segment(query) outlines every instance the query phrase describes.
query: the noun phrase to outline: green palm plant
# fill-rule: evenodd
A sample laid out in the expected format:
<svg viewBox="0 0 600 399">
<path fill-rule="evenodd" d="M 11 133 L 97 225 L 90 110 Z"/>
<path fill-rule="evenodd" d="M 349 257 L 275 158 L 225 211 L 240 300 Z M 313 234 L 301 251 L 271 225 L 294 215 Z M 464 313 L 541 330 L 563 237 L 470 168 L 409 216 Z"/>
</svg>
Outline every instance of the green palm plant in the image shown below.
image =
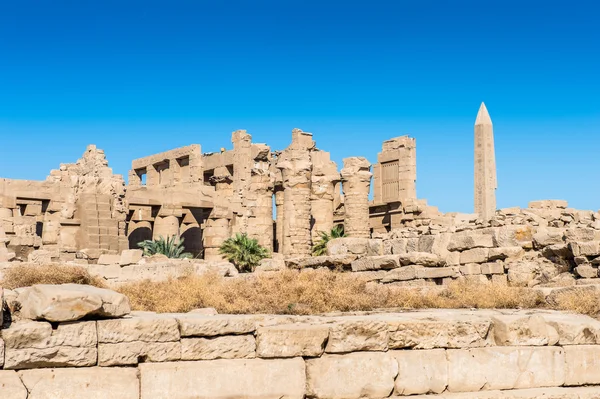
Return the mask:
<svg viewBox="0 0 600 399">
<path fill-rule="evenodd" d="M 327 254 L 327 243 L 332 239 L 345 237 L 344 226 L 340 224 L 340 225 L 335 226 L 328 232 L 320 232 L 319 234 L 320 238 L 313 246 L 312 252 L 313 256 L 321 256 Z"/>
<path fill-rule="evenodd" d="M 231 237 L 224 242 L 219 249 L 219 253 L 225 256 L 229 261 L 233 263 L 240 272 L 252 272 L 258 265 L 261 260 L 269 256 L 269 251 L 260 245 L 256 239 L 249 238 L 246 234 L 237 233 L 234 237 Z"/>
<path fill-rule="evenodd" d="M 175 235 L 165 238 L 161 236 L 155 240 L 148 240 L 138 243 L 138 247 L 142 248 L 145 256 L 151 256 L 157 254 L 161 254 L 167 256 L 168 258 L 181 259 L 190 259 L 194 256 L 188 252 L 184 252 L 185 248 L 183 245 L 184 239 Z"/>
</svg>

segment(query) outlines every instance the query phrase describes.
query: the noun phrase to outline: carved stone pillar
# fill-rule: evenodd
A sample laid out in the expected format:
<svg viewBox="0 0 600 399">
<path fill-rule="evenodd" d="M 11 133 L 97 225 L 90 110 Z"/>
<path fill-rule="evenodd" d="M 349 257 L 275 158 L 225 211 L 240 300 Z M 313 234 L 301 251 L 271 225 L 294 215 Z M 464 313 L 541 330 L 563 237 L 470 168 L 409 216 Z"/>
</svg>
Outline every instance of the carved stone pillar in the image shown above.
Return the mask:
<svg viewBox="0 0 600 399">
<path fill-rule="evenodd" d="M 329 153 L 322 151 L 313 151 L 311 154 L 312 167 L 311 186 L 311 212 L 312 218 L 311 235 L 313 243 L 318 240 L 321 232 L 329 232 L 333 227 L 334 197 L 335 199 L 335 185 L 340 179 L 335 162 L 331 161 Z"/>
<path fill-rule="evenodd" d="M 286 256 L 309 256 L 311 252 L 311 205 L 310 201 L 311 195 L 311 172 L 312 166 L 310 158 L 310 153 L 307 149 L 290 147 L 281 153 L 278 159 L 277 167 L 282 171 L 282 175 L 284 191 L 284 204 L 283 227 L 282 231 L 283 237 L 282 253 Z"/>
<path fill-rule="evenodd" d="M 273 248 L 273 180 L 268 169 L 260 168 L 253 168 L 251 174 L 251 182 L 249 191 L 246 197 L 247 210 L 249 214 L 247 231 L 249 237 L 256 239 L 260 245 L 272 252 Z"/>
<path fill-rule="evenodd" d="M 283 240 L 283 235 L 284 213 L 284 190 L 282 185 L 276 185 L 274 189 L 275 191 L 276 220 L 276 235 L 275 237 L 277 245 L 277 252 L 282 254 Z"/>
<path fill-rule="evenodd" d="M 217 200 L 214 207 L 209 215 L 203 232 L 204 248 L 205 252 L 203 257 L 207 260 L 219 260 L 223 259 L 219 253 L 219 249 L 223 242 L 231 236 L 231 230 L 230 223 L 231 213 L 229 209 L 229 199 L 232 194 L 232 177 L 226 167 L 217 167 L 210 181 L 215 187 L 215 193 Z"/>
<path fill-rule="evenodd" d="M 342 186 L 344 194 L 345 218 L 345 232 L 347 236 L 353 237 L 370 238 L 369 215 L 369 199 L 368 199 L 372 174 L 370 171 L 370 164 L 367 159 L 360 157 L 351 157 L 343 159 L 344 167 L 341 171 L 342 180 L 343 180 Z"/>
<path fill-rule="evenodd" d="M 157 216 L 154 222 L 153 239 L 156 240 L 161 237 L 166 238 L 174 236 L 179 236 L 179 219 L 175 216 Z"/>
</svg>

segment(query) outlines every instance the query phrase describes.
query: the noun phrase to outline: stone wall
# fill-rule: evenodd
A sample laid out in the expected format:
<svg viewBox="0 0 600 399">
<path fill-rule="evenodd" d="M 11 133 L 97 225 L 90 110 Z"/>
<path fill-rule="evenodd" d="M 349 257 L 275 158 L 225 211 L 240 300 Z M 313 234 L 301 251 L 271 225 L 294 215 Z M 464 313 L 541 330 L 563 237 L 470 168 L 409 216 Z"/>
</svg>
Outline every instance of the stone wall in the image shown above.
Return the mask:
<svg viewBox="0 0 600 399">
<path fill-rule="evenodd" d="M 44 321 L 21 320 L 0 331 L 0 390 L 3 399 L 73 398 L 211 398 L 251 397 L 256 398 L 377 398 L 430 394 L 434 398 L 600 398 L 600 322 L 585 316 L 548 311 L 441 310 L 316 316 L 218 315 L 205 310 L 184 314 L 135 313 L 121 318 L 51 323 Z"/>
</svg>

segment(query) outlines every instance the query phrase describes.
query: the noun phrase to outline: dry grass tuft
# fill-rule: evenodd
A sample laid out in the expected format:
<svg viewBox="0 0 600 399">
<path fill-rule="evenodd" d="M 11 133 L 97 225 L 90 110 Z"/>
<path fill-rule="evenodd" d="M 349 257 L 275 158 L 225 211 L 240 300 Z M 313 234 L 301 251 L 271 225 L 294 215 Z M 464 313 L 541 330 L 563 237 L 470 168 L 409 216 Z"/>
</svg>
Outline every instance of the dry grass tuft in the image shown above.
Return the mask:
<svg viewBox="0 0 600 399">
<path fill-rule="evenodd" d="M 0 283 L 4 288 L 12 289 L 40 284 L 61 284 L 70 283 L 90 285 L 101 287 L 106 287 L 101 278 L 91 276 L 83 267 L 57 264 L 39 265 L 24 264 L 11 267 L 3 272 L 3 278 Z"/>
<path fill-rule="evenodd" d="M 555 300 L 557 310 L 573 311 L 579 313 L 586 314 L 592 316 L 596 316 L 600 314 L 600 292 L 582 291 L 583 292 L 572 291 L 563 293 L 557 295 Z"/>
<path fill-rule="evenodd" d="M 543 297 L 535 291 L 498 284 L 487 285 L 459 282 L 439 289 L 419 290 L 370 284 L 365 280 L 349 273 L 339 273 L 328 271 L 303 271 L 286 270 L 278 273 L 253 275 L 245 278 L 228 279 L 213 275 L 193 276 L 161 282 L 144 281 L 121 286 L 118 290 L 130 297 L 133 309 L 161 312 L 187 312 L 195 308 L 213 307 L 222 313 L 314 314 L 341 311 L 366 311 L 385 308 L 420 309 L 425 308 L 538 308 L 546 306 Z"/>
</svg>

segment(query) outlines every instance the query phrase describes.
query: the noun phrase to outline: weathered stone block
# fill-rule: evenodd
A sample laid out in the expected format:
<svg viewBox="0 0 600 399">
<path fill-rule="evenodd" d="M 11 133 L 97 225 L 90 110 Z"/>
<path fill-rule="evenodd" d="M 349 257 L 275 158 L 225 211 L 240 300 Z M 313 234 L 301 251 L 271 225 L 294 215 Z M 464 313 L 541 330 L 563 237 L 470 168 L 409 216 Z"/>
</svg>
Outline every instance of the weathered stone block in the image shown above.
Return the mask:
<svg viewBox="0 0 600 399">
<path fill-rule="evenodd" d="M 582 264 L 574 268 L 575 273 L 579 276 L 583 278 L 597 278 L 598 276 L 598 268 L 593 267 L 589 264 Z"/>
<path fill-rule="evenodd" d="M 468 250 L 474 248 L 490 248 L 494 246 L 493 240 L 493 236 L 490 234 L 483 234 L 478 232 L 468 231 L 453 234 L 448 244 L 448 250 L 453 251 L 461 251 Z"/>
<path fill-rule="evenodd" d="M 344 398 L 348 399 L 371 398 L 382 398 L 387 397 L 391 394 L 394 387 L 394 380 L 398 373 L 398 363 L 389 353 L 351 353 L 344 355 L 326 355 L 320 358 L 307 360 L 306 365 L 307 378 L 306 382 L 307 396 L 320 399 L 333 399 Z"/>
<path fill-rule="evenodd" d="M 436 312 L 424 312 L 420 315 L 403 319 L 394 318 L 388 321 L 389 329 L 389 349 L 402 349 L 406 348 L 419 349 L 450 348 L 465 348 L 487 346 L 486 338 L 492 322 L 487 318 L 475 318 L 450 311 L 444 316 L 441 311 Z"/>
<path fill-rule="evenodd" d="M 460 276 L 460 274 L 457 267 L 441 267 L 437 268 L 421 267 L 416 267 L 416 277 L 419 279 L 431 279 L 444 278 L 449 277 L 456 278 Z"/>
<path fill-rule="evenodd" d="M 492 328 L 491 333 L 496 345 L 501 346 L 549 346 L 556 345 L 559 339 L 557 331 L 551 326 L 547 324 L 545 319 L 540 315 L 528 315 L 518 314 L 514 315 L 508 314 L 499 314 L 492 317 Z"/>
<path fill-rule="evenodd" d="M 395 351 L 389 352 L 398 362 L 399 367 L 398 371 L 398 375 L 395 381 L 395 394 L 400 395 L 429 394 L 438 394 L 444 391 L 448 384 L 448 362 L 446 356 L 446 351 L 442 349 L 435 349 L 433 350 L 417 350 Z"/>
<path fill-rule="evenodd" d="M 131 250 L 126 250 L 122 251 L 119 261 L 120 265 L 124 266 L 138 263 L 142 258 L 144 252 L 140 249 L 129 249 Z"/>
<path fill-rule="evenodd" d="M 406 252 L 408 253 L 399 255 L 399 262 L 403 265 L 420 265 L 430 267 L 443 266 L 443 261 L 438 255 L 422 252 Z"/>
<path fill-rule="evenodd" d="M 376 256 L 362 257 L 356 260 L 351 263 L 351 267 L 353 272 L 365 271 L 374 270 L 387 270 L 397 268 L 401 265 L 400 264 L 399 255 L 384 255 L 380 256 Z"/>
<path fill-rule="evenodd" d="M 259 399 L 283 398 L 290 399 L 303 399 L 306 383 L 305 364 L 301 358 L 272 360 L 256 359 L 216 360 L 211 361 L 191 362 L 150 363 L 139 365 L 141 384 L 141 399 L 162 398 L 176 399 L 205 398 L 224 399 L 249 396 Z"/>
<path fill-rule="evenodd" d="M 503 263 L 494 262 L 492 263 L 485 263 L 481 265 L 481 273 L 484 274 L 488 275 L 497 274 L 504 274 L 504 267 Z"/>
<path fill-rule="evenodd" d="M 139 399 L 140 395 L 139 382 L 136 368 L 107 368 L 93 367 L 91 368 L 54 369 L 45 369 L 29 370 L 18 372 L 29 393 L 28 399 L 63 399 L 71 398 L 104 399 L 108 397 L 112 399 Z"/>
<path fill-rule="evenodd" d="M 574 257 L 575 256 L 596 256 L 600 255 L 600 241 L 583 241 L 579 242 L 570 242 L 569 247 Z"/>
<path fill-rule="evenodd" d="M 102 344 L 101 342 L 98 346 L 98 366 L 118 366 L 135 365 L 141 362 L 157 362 L 176 361 L 181 359 L 182 351 L 182 346 L 180 342 L 145 342 L 138 341 L 134 342 L 127 342 L 112 344 Z"/>
<path fill-rule="evenodd" d="M 264 358 L 269 358 L 274 357 L 278 358 L 302 356 L 305 357 L 312 357 L 319 356 L 324 352 L 325 344 L 329 336 L 329 327 L 325 325 L 293 324 L 288 325 L 279 325 L 259 328 L 257 332 L 257 356 Z"/>
<path fill-rule="evenodd" d="M 250 335 L 233 335 L 231 336 L 223 336 L 211 338 L 185 338 L 181 340 L 181 356 L 182 360 L 203 360 L 226 359 L 233 359 L 254 358 L 256 355 L 256 342 L 254 336 Z"/>
<path fill-rule="evenodd" d="M 0 392 L 3 399 L 27 399 L 28 394 L 27 390 L 20 379 L 16 371 L 0 370 Z"/>
<path fill-rule="evenodd" d="M 206 316 L 194 314 L 176 315 L 182 337 L 202 336 L 206 337 L 233 334 L 247 334 L 256 331 L 256 324 L 260 317 L 251 315 L 224 315 Z"/>
<path fill-rule="evenodd" d="M 559 337 L 558 344 L 563 346 L 568 345 L 581 345 L 600 344 L 600 321 L 585 315 L 560 312 L 545 312 L 543 316 L 548 325 L 552 326 L 557 332 Z"/>
<path fill-rule="evenodd" d="M 460 257 L 460 264 L 479 263 L 483 263 L 488 261 L 489 257 L 489 248 L 474 248 L 461 252 Z"/>
<path fill-rule="evenodd" d="M 565 356 L 562 348 L 558 347 L 493 347 L 489 348 L 478 348 L 458 350 L 448 350 L 449 373 L 448 392 L 467 392 L 478 391 L 482 389 L 518 389 L 562 386 L 565 381 Z"/>
<path fill-rule="evenodd" d="M 325 351 L 328 353 L 343 353 L 357 351 L 385 351 L 388 347 L 388 327 L 386 323 L 381 321 L 370 319 L 354 320 L 348 319 L 331 324 L 329 338 Z"/>
<path fill-rule="evenodd" d="M 573 346 L 564 346 L 565 358 L 565 386 L 592 385 L 600 385 L 600 345 L 577 345 Z"/>
<path fill-rule="evenodd" d="M 463 275 L 465 276 L 470 275 L 477 275 L 481 274 L 482 270 L 481 266 L 482 265 L 473 263 L 474 264 L 467 264 L 459 267 L 459 272 Z"/>
<path fill-rule="evenodd" d="M 510 259 L 518 258 L 524 254 L 524 249 L 520 246 L 513 246 L 509 247 L 490 248 L 489 250 L 488 257 L 490 261 Z"/>
<path fill-rule="evenodd" d="M 397 281 L 403 281 L 412 280 L 417 278 L 417 269 L 420 267 L 414 266 L 406 266 L 391 270 L 387 272 L 380 282 L 387 283 Z"/>
<path fill-rule="evenodd" d="M 112 343 L 133 342 L 137 341 L 146 342 L 171 342 L 180 340 L 179 327 L 176 319 L 172 317 L 152 314 L 148 315 L 120 319 L 110 320 L 101 320 L 97 322 L 98 326 L 98 343 Z"/>
<path fill-rule="evenodd" d="M 98 265 L 115 265 L 120 264 L 121 256 L 122 255 L 110 254 L 101 254 L 97 262 Z"/>
</svg>

